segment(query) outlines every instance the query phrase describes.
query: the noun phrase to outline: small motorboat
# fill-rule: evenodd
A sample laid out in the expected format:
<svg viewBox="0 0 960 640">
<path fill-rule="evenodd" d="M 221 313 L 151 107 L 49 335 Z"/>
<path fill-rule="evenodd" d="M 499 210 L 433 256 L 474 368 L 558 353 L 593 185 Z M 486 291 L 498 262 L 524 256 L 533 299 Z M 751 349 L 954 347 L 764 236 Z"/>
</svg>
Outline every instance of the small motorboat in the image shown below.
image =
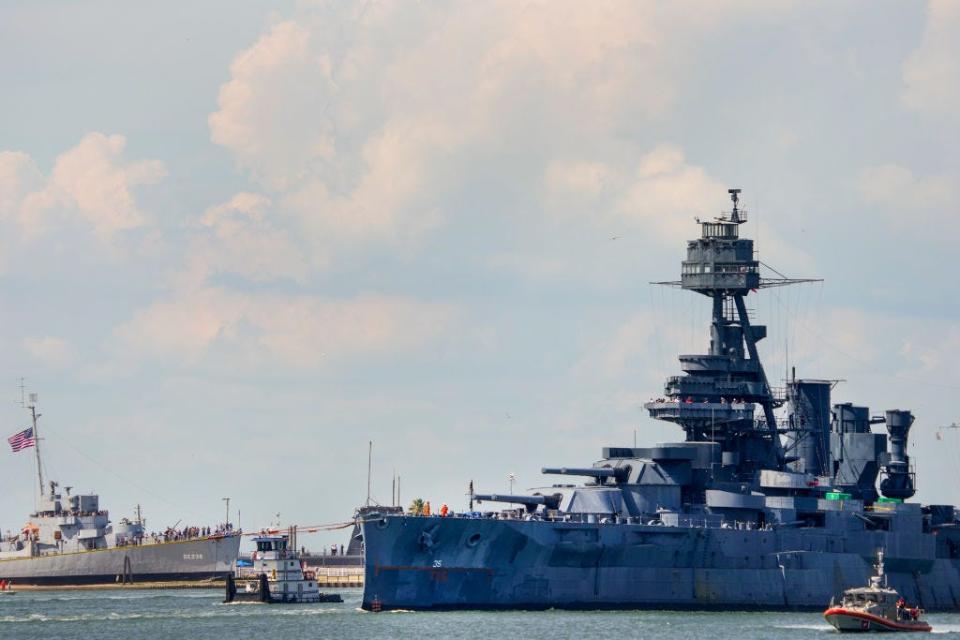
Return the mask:
<svg viewBox="0 0 960 640">
<path fill-rule="evenodd" d="M 298 553 L 293 549 L 288 548 L 289 539 L 288 535 L 261 535 L 253 539 L 257 548 L 252 557 L 252 570 L 247 572 L 247 577 L 235 577 L 231 574 L 227 576 L 225 602 L 300 603 L 339 602 L 343 601 L 340 595 L 320 592 L 315 573 L 306 569 Z"/>
<path fill-rule="evenodd" d="M 922 619 L 923 610 L 917 607 L 909 607 L 896 590 L 888 586 L 883 563 L 883 551 L 878 551 L 878 561 L 875 566 L 876 572 L 866 587 L 851 588 L 844 591 L 840 605 L 833 604 L 823 614 L 827 622 L 841 632 L 889 632 L 932 631 L 931 626 Z"/>
<path fill-rule="evenodd" d="M 12 583 L 4 579 L 0 579 L 0 595 L 15 595 L 17 592 L 12 589 Z"/>
</svg>

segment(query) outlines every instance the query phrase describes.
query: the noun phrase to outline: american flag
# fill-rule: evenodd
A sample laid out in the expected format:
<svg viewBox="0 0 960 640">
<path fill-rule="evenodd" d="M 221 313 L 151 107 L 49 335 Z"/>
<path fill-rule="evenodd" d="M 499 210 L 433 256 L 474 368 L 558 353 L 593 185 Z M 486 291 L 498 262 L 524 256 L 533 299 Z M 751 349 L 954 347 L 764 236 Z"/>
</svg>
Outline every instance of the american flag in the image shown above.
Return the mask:
<svg viewBox="0 0 960 640">
<path fill-rule="evenodd" d="M 27 448 L 36 446 L 36 439 L 32 428 L 28 428 L 8 438 L 8 442 L 11 447 L 13 452 L 18 452 Z"/>
</svg>

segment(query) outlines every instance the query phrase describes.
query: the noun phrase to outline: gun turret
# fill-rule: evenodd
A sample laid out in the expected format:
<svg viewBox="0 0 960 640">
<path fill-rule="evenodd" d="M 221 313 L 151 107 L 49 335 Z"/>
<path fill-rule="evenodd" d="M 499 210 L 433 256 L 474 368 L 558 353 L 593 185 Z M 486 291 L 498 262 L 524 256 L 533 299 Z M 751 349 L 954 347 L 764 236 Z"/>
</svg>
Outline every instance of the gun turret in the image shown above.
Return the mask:
<svg viewBox="0 0 960 640">
<path fill-rule="evenodd" d="M 544 474 L 565 475 L 571 475 L 593 477 L 599 481 L 603 479 L 613 477 L 619 482 L 625 481 L 629 474 L 629 468 L 625 467 L 609 468 L 610 467 L 594 468 L 570 468 L 566 467 L 558 468 L 549 468 L 545 467 L 540 471 Z"/>
<path fill-rule="evenodd" d="M 525 495 L 478 494 L 473 495 L 474 500 L 478 502 L 500 502 L 518 504 L 524 505 L 527 511 L 531 513 L 540 505 L 545 505 L 547 509 L 558 509 L 563 495 L 558 493 L 550 495 L 535 495 L 531 496 Z"/>
</svg>

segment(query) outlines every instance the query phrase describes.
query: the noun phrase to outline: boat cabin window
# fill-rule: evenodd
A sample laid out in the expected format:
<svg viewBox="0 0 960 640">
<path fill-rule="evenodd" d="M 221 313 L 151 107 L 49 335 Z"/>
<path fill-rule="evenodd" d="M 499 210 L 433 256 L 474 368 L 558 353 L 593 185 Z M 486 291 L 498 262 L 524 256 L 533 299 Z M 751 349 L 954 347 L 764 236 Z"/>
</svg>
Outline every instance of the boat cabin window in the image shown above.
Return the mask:
<svg viewBox="0 0 960 640">
<path fill-rule="evenodd" d="M 286 549 L 287 545 L 286 540 L 261 540 L 256 542 L 258 551 L 281 551 Z"/>
<path fill-rule="evenodd" d="M 852 601 L 860 603 L 873 603 L 877 602 L 877 594 L 852 594 Z"/>
</svg>

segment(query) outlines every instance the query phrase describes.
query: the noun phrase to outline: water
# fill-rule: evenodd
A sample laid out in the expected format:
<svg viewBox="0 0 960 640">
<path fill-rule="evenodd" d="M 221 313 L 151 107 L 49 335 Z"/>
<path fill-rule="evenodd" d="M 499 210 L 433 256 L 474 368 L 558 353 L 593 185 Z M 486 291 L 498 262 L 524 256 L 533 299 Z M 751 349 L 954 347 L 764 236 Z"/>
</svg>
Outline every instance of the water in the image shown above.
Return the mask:
<svg viewBox="0 0 960 640">
<path fill-rule="evenodd" d="M 46 638 L 59 640 L 140 639 L 215 640 L 327 638 L 409 638 L 418 640 L 464 638 L 491 640 L 504 637 L 555 640 L 565 638 L 646 638 L 724 640 L 797 639 L 838 637 L 818 613 L 704 613 L 641 611 L 611 612 L 387 612 L 376 614 L 359 611 L 360 590 L 343 590 L 344 603 L 301 605 L 222 604 L 220 590 L 199 589 L 195 590 L 99 590 L 68 592 L 20 592 L 12 596 L 0 596 L 0 640 L 12 640 Z M 928 618 L 937 633 L 960 639 L 960 614 L 930 614 Z"/>
</svg>

